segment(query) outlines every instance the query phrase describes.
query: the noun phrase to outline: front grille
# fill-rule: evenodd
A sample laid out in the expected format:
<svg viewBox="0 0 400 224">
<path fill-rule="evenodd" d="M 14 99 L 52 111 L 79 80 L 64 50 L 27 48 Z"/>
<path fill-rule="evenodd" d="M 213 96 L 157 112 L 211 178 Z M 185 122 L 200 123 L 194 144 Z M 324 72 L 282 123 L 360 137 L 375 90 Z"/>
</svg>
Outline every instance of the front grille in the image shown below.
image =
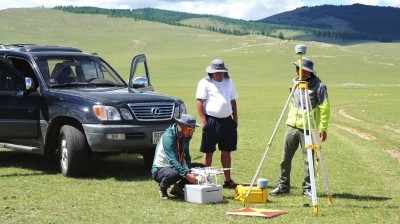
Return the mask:
<svg viewBox="0 0 400 224">
<path fill-rule="evenodd" d="M 156 102 L 152 102 L 154 103 L 140 103 L 128 104 L 128 105 L 133 113 L 137 120 L 142 121 L 161 121 L 168 120 L 172 119 L 174 110 L 174 103 Z"/>
</svg>

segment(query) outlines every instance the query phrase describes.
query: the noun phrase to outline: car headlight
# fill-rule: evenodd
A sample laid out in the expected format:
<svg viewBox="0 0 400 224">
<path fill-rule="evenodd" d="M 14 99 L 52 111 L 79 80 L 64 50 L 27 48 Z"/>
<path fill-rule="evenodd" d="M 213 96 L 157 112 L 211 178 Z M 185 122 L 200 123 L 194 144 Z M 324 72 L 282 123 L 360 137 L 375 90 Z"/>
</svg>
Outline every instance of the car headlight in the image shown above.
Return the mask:
<svg viewBox="0 0 400 224">
<path fill-rule="evenodd" d="M 174 114 L 174 118 L 178 118 L 182 115 L 180 114 L 186 114 L 187 112 L 186 107 L 184 103 L 181 104 L 176 106 L 175 109 Z"/>
<path fill-rule="evenodd" d="M 107 120 L 112 121 L 116 121 L 121 120 L 121 117 L 117 109 L 116 108 L 111 106 L 110 106 L 97 105 L 93 106 L 93 111 L 96 116 L 101 120 L 105 121 Z"/>
<path fill-rule="evenodd" d="M 120 109 L 122 117 L 126 120 L 133 120 L 133 116 L 132 115 L 129 111 L 130 110 L 124 109 L 126 108 L 122 108 Z"/>
</svg>

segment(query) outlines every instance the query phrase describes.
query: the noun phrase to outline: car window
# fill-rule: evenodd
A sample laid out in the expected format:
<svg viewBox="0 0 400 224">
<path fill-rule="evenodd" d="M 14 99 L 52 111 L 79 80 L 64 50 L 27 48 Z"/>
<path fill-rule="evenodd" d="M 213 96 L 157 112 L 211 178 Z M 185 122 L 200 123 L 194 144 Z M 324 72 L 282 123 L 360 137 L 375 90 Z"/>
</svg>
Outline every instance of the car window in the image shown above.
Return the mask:
<svg viewBox="0 0 400 224">
<path fill-rule="evenodd" d="M 7 62 L 2 59 L 0 59 L 0 90 L 3 91 L 16 91 L 23 90 L 24 88 L 24 80 L 21 74 L 16 70 L 10 66 Z"/>
<path fill-rule="evenodd" d="M 8 56 L 6 59 L 9 64 L 12 65 L 13 68 L 17 70 L 20 75 L 24 77 L 28 77 L 32 79 L 33 83 L 32 84 L 32 89 L 36 89 L 38 86 L 38 81 L 36 76 L 33 70 L 31 65 L 26 59 L 14 56 Z"/>
<path fill-rule="evenodd" d="M 62 57 L 37 57 L 37 63 L 46 83 L 50 86 L 57 86 L 67 84 L 75 84 L 80 85 L 87 84 L 102 85 L 124 86 L 125 84 L 123 80 L 106 64 L 97 58 L 96 57 L 74 56 L 66 56 Z"/>
</svg>

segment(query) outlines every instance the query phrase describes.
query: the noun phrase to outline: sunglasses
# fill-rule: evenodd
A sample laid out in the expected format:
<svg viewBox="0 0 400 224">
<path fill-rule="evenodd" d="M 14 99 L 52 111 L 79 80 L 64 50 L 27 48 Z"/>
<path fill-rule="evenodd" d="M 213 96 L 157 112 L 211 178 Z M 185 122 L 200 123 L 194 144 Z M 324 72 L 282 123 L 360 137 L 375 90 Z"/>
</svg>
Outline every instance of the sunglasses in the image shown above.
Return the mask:
<svg viewBox="0 0 400 224">
<path fill-rule="evenodd" d="M 194 131 L 195 129 L 195 127 L 188 126 L 184 126 L 184 128 L 188 131 Z"/>
</svg>

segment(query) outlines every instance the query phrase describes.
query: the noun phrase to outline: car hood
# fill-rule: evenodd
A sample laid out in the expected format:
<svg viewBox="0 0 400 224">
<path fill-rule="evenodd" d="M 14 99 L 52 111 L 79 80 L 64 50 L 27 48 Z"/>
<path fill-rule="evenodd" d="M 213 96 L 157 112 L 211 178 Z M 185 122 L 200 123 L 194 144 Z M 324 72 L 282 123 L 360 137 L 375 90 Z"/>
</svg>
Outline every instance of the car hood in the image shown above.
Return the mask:
<svg viewBox="0 0 400 224">
<path fill-rule="evenodd" d="M 129 93 L 127 88 L 100 88 L 96 89 L 78 88 L 72 89 L 57 89 L 53 90 L 53 94 L 59 95 L 60 97 L 69 98 L 85 98 L 86 100 L 104 104 L 108 102 L 110 103 L 127 102 L 162 102 L 181 101 L 174 97 L 167 95 L 149 91 L 145 92 L 139 92 Z"/>
</svg>

